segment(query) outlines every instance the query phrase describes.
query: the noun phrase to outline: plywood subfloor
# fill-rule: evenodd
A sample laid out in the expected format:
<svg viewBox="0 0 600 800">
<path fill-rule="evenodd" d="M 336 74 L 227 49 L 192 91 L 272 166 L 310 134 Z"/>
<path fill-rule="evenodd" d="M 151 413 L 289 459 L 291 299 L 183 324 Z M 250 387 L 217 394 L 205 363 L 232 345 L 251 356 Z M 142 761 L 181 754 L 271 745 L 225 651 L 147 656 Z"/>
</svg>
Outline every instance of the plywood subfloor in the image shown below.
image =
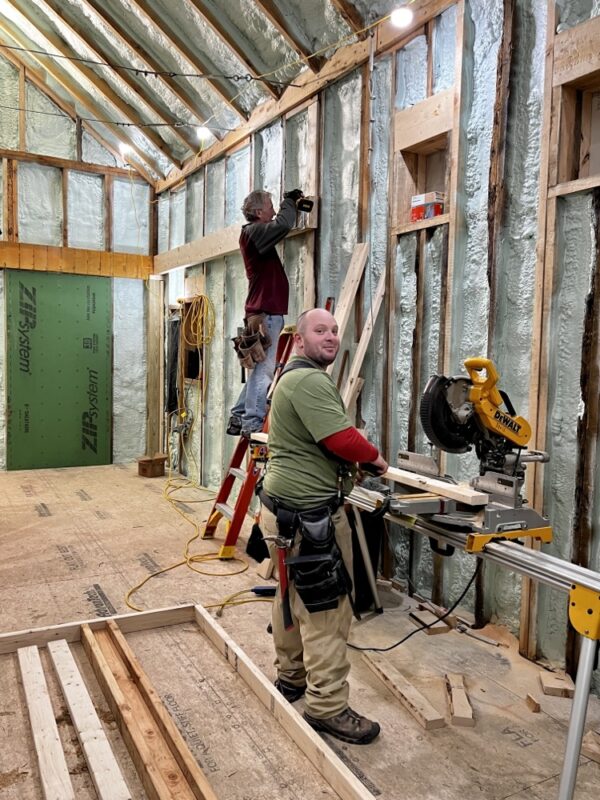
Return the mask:
<svg viewBox="0 0 600 800">
<path fill-rule="evenodd" d="M 449 720 L 443 688 L 445 672 L 463 673 L 476 720 L 475 728 L 448 727 L 425 732 L 372 674 L 357 652 L 352 651 L 351 702 L 354 708 L 380 721 L 383 731 L 376 742 L 364 748 L 327 740 L 375 796 L 388 800 L 445 800 L 481 798 L 488 800 L 549 800 L 556 797 L 571 700 L 542 696 L 537 667 L 518 656 L 513 638 L 504 636 L 507 646 L 493 647 L 454 633 L 433 637 L 417 635 L 386 656 Z M 0 477 L 0 625 L 2 632 L 126 612 L 125 592 L 153 571 L 178 562 L 194 529 L 163 498 L 164 479 L 139 478 L 135 466 L 3 473 Z M 250 693 L 244 684 L 190 625 L 134 633 L 128 638 L 218 794 L 227 800 L 288 800 L 336 796 Z M 35 800 L 41 797 L 15 656 L 0 656 L 0 799 Z M 243 554 L 245 541 L 240 540 L 240 556 L 248 561 L 248 570 L 231 576 L 208 576 L 180 567 L 148 582 L 134 598 L 145 609 L 195 602 L 210 605 L 239 590 L 266 583 L 256 575 L 256 564 Z M 269 678 L 274 678 L 272 644 L 266 629 L 271 614 L 268 602 L 226 608 L 219 621 Z M 351 640 L 363 645 L 387 646 L 412 629 L 407 601 L 354 624 Z M 95 798 L 93 787 L 57 687 L 51 679 L 51 689 L 78 797 Z M 144 797 L 115 726 L 83 657 L 79 659 L 136 799 Z M 581 758 L 576 800 L 596 800 L 600 776 L 600 764 Z M 210 501 L 195 503 L 207 494 L 189 489 L 177 495 L 184 501 L 179 507 L 201 524 L 210 509 Z M 213 573 L 239 568 L 232 562 L 209 562 L 196 567 Z M 216 552 L 223 537 L 214 542 L 199 540 L 191 548 L 194 553 Z M 592 699 L 587 726 L 600 730 L 600 703 Z M 542 713 L 531 713 L 524 700 L 528 692 L 540 699 Z"/>
</svg>

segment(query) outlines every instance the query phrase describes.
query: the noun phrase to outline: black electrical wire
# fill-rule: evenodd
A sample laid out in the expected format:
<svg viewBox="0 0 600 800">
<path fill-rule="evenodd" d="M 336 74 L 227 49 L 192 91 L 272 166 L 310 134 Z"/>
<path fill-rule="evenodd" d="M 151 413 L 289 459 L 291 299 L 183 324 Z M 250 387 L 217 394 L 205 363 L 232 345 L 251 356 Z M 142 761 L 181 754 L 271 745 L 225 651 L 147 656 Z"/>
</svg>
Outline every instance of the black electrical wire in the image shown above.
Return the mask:
<svg viewBox="0 0 600 800">
<path fill-rule="evenodd" d="M 230 80 L 236 82 L 244 81 L 249 83 L 253 81 L 281 86 L 287 86 L 298 87 L 299 85 L 292 82 L 271 79 L 265 76 L 254 76 L 249 73 L 231 74 L 196 73 L 177 72 L 170 70 L 154 70 L 118 64 L 77 56 L 71 56 L 49 52 L 41 49 L 29 48 L 14 45 L 0 44 L 1 48 L 39 55 L 55 59 L 60 59 L 103 67 L 118 71 L 132 72 L 139 76 L 167 77 L 172 78 L 180 77 L 190 79 L 194 78 L 203 80 L 216 79 Z"/>
<path fill-rule="evenodd" d="M 361 651 L 384 652 L 392 650 L 405 642 L 414 635 L 429 628 L 448 617 L 452 612 L 460 603 L 466 595 L 475 580 L 483 562 L 480 559 L 473 574 L 461 594 L 455 602 L 443 615 L 424 626 L 416 628 L 397 642 L 386 647 L 369 647 L 356 645 L 348 642 L 347 646 L 355 650 Z"/>
</svg>

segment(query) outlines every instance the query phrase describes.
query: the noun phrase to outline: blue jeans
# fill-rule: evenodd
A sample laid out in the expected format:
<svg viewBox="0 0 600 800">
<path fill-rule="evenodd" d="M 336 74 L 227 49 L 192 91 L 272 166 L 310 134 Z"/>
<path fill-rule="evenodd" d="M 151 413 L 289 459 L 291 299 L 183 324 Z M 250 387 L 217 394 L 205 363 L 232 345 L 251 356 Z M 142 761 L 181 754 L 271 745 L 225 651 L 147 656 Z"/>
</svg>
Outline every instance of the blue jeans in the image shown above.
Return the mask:
<svg viewBox="0 0 600 800">
<path fill-rule="evenodd" d="M 284 319 L 282 315 L 271 315 L 267 314 L 264 323 L 265 331 L 271 339 L 271 344 L 266 351 L 266 359 L 247 372 L 247 380 L 243 387 L 237 402 L 231 410 L 231 414 L 240 417 L 242 421 L 242 430 L 251 432 L 261 430 L 267 413 L 267 394 L 275 372 L 278 339 L 283 327 Z"/>
</svg>

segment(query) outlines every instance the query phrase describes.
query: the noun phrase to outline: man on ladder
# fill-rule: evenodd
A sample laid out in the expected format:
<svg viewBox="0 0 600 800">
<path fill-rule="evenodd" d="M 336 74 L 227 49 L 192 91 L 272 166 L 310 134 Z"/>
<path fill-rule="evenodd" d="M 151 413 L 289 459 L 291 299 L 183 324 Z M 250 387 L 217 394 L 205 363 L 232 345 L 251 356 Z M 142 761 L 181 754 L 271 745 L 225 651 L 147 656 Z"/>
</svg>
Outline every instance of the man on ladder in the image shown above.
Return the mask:
<svg viewBox="0 0 600 800">
<path fill-rule="evenodd" d="M 235 340 L 236 350 L 242 364 L 248 371 L 248 377 L 234 406 L 226 429 L 228 434 L 238 436 L 262 430 L 267 411 L 267 394 L 274 375 L 278 338 L 283 328 L 284 316 L 288 311 L 289 283 L 275 245 L 285 238 L 296 222 L 297 202 L 304 195 L 299 188 L 285 193 L 276 217 L 270 193 L 260 190 L 251 192 L 244 200 L 242 210 L 247 222 L 242 228 L 239 242 L 249 284 L 245 307 L 244 332 Z"/>
</svg>

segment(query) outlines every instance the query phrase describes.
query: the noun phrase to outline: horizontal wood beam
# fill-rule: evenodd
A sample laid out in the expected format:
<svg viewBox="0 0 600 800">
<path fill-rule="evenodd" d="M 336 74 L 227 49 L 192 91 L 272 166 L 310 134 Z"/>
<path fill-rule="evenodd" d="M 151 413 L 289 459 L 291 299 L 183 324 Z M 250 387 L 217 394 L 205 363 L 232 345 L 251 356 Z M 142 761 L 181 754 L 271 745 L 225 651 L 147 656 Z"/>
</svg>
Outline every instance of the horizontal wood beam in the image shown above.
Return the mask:
<svg viewBox="0 0 600 800">
<path fill-rule="evenodd" d="M 39 647 L 45 646 L 50 642 L 62 639 L 68 642 L 77 642 L 81 640 L 81 625 L 87 625 L 93 630 L 104 628 L 108 619 L 114 619 L 124 633 L 129 633 L 189 622 L 195 620 L 195 605 L 189 605 L 167 607 L 154 610 L 139 612 L 130 612 L 106 618 L 95 618 L 0 634 L 0 655 L 14 652 L 22 647 L 35 645 Z"/>
<path fill-rule="evenodd" d="M 167 178 L 158 180 L 156 184 L 156 192 L 160 193 L 182 182 L 185 178 L 199 169 L 205 164 L 219 157 L 277 118 L 298 107 L 325 88 L 343 77 L 355 68 L 368 60 L 370 53 L 370 41 L 364 40 L 341 48 L 329 59 L 322 70 L 316 75 L 306 71 L 294 79 L 294 86 L 289 86 L 278 100 L 270 100 L 258 107 L 251 115 L 247 122 L 228 134 L 220 141 L 188 160 L 181 169 L 173 170 Z M 416 0 L 411 6 L 415 16 L 412 25 L 402 30 L 384 23 L 378 30 L 385 25 L 385 36 L 382 36 L 376 54 L 394 47 L 400 47 L 413 36 L 415 30 L 450 6 L 455 4 L 456 0 Z"/>
<path fill-rule="evenodd" d="M 33 162 L 48 166 L 52 166 L 63 169 L 68 169 L 99 174 L 111 174 L 128 178 L 132 178 L 132 172 L 131 169 L 107 166 L 74 160 L 66 159 L 18 150 L 0 149 L 0 158 L 9 158 L 19 161 Z M 133 179 L 139 183 L 143 183 L 136 175 Z"/>
<path fill-rule="evenodd" d="M 394 151 L 428 152 L 427 143 L 438 138 L 453 128 L 454 89 L 448 89 L 423 100 L 412 107 L 395 112 L 394 117 Z"/>
<path fill-rule="evenodd" d="M 554 59 L 553 86 L 568 84 L 575 84 L 577 88 L 588 89 L 600 89 L 600 17 L 594 17 L 556 35 L 554 41 Z"/>
<path fill-rule="evenodd" d="M 29 244 L 14 242 L 0 242 L 0 268 L 41 271 L 89 275 L 146 279 L 152 272 L 152 257 L 143 255 L 53 246 Z"/>
<path fill-rule="evenodd" d="M 558 184 L 552 187 L 548 191 L 548 197 L 550 198 L 562 196 L 570 194 L 590 191 L 600 186 L 600 175 L 596 175 L 588 178 L 584 178 Z"/>
<path fill-rule="evenodd" d="M 240 224 L 234 224 L 158 255 L 154 257 L 154 274 L 164 273 L 176 269 L 203 263 L 235 253 L 239 251 Z M 315 226 L 308 225 L 304 227 L 292 229 L 287 238 L 310 231 L 315 230 Z"/>
<path fill-rule="evenodd" d="M 447 483 L 439 479 L 421 475 L 398 468 L 389 467 L 387 472 L 380 478 L 389 480 L 446 498 L 450 498 L 471 506 L 482 506 L 487 504 L 489 500 L 488 495 L 474 489 L 466 483 L 455 484 Z"/>
</svg>

